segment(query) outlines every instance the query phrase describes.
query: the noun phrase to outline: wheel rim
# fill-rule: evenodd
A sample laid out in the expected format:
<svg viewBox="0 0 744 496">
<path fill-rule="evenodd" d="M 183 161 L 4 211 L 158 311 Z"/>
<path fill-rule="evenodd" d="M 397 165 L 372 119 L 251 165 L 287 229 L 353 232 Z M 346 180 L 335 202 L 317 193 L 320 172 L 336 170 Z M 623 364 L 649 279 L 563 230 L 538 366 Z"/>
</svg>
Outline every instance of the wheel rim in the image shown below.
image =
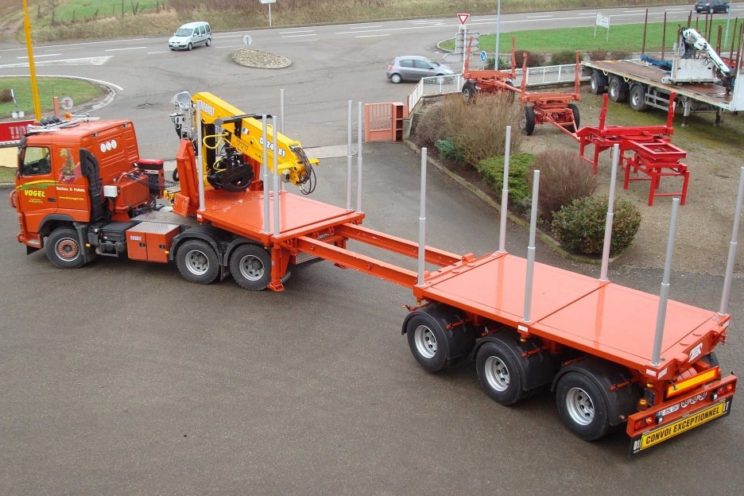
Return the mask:
<svg viewBox="0 0 744 496">
<path fill-rule="evenodd" d="M 436 337 L 431 329 L 424 325 L 419 325 L 414 332 L 416 351 L 423 357 L 427 359 L 432 359 L 436 354 L 438 349 L 438 345 Z"/>
<path fill-rule="evenodd" d="M 597 80 L 595 79 L 597 78 L 591 78 L 590 83 L 590 85 L 592 92 L 596 93 L 598 91 L 599 85 Z"/>
<path fill-rule="evenodd" d="M 510 374 L 507 366 L 501 358 L 494 356 L 489 356 L 486 360 L 484 368 L 485 368 L 485 377 L 487 382 L 490 387 L 499 392 L 503 392 L 507 390 L 510 384 Z"/>
<path fill-rule="evenodd" d="M 632 102 L 634 106 L 639 106 L 640 104 L 641 99 L 639 94 L 637 93 L 639 92 L 634 92 L 632 96 Z"/>
<path fill-rule="evenodd" d="M 199 276 L 206 274 L 209 269 L 209 260 L 205 253 L 199 250 L 193 249 L 186 253 L 185 260 L 185 264 L 188 271 L 193 274 Z"/>
<path fill-rule="evenodd" d="M 78 256 L 79 252 L 79 247 L 77 243 L 73 240 L 69 238 L 65 238 L 58 241 L 55 246 L 55 252 L 59 258 L 68 261 L 74 260 Z"/>
<path fill-rule="evenodd" d="M 261 259 L 253 255 L 246 255 L 240 259 L 239 268 L 241 276 L 247 280 L 255 282 L 259 280 L 264 276 L 265 268 Z"/>
<path fill-rule="evenodd" d="M 591 397 L 582 388 L 576 387 L 572 387 L 568 392 L 566 396 L 565 403 L 566 409 L 573 422 L 583 426 L 589 425 L 593 422 L 595 415 L 595 409 Z"/>
</svg>

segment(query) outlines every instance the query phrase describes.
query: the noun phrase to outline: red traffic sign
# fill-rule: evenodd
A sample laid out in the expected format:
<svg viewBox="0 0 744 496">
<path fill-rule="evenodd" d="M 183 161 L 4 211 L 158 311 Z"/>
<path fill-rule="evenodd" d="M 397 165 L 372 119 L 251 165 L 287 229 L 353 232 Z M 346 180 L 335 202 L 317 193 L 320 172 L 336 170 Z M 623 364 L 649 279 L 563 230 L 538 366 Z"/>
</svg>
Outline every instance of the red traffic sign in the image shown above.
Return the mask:
<svg viewBox="0 0 744 496">
<path fill-rule="evenodd" d="M 470 15 L 469 13 L 457 13 L 457 17 L 461 25 L 464 25 L 467 21 L 469 19 Z"/>
</svg>

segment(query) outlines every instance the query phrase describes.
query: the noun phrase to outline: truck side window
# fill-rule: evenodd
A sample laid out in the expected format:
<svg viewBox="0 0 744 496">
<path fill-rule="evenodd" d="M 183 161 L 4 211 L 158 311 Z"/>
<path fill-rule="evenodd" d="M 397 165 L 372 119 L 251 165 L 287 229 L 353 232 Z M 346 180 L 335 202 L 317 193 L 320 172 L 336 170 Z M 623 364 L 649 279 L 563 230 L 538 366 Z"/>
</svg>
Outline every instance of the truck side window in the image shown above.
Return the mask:
<svg viewBox="0 0 744 496">
<path fill-rule="evenodd" d="M 25 176 L 41 175 L 48 174 L 51 172 L 50 150 L 46 147 L 38 147 L 30 146 L 25 148 L 23 156 L 23 161 L 20 173 Z"/>
</svg>

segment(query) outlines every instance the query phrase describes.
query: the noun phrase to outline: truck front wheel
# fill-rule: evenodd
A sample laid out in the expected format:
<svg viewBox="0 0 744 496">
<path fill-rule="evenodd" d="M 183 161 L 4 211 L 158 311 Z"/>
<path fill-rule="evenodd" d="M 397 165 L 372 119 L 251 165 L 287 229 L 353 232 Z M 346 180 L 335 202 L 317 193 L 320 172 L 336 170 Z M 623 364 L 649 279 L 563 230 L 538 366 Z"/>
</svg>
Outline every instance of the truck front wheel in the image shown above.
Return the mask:
<svg viewBox="0 0 744 496">
<path fill-rule="evenodd" d="M 46 241 L 46 253 L 47 257 L 52 264 L 59 268 L 77 268 L 83 266 L 85 262 L 83 251 L 77 232 L 73 229 L 68 227 L 58 227 L 49 236 Z"/>
<path fill-rule="evenodd" d="M 178 269 L 183 278 L 191 282 L 203 284 L 209 284 L 215 281 L 219 275 L 219 263 L 218 258 L 213 248 L 206 242 L 199 240 L 187 240 L 178 248 L 176 259 Z"/>
<path fill-rule="evenodd" d="M 257 291 L 264 290 L 271 280 L 271 256 L 266 250 L 259 246 L 251 244 L 246 244 L 237 247 L 230 256 L 230 271 L 235 282 L 240 286 L 245 289 Z"/>
<path fill-rule="evenodd" d="M 556 389 L 556 404 L 561 419 L 568 429 L 582 439 L 589 441 L 594 441 L 606 435 L 610 427 L 608 408 L 608 399 L 597 382 L 587 375 L 577 372 L 568 372 L 559 379 Z"/>
</svg>

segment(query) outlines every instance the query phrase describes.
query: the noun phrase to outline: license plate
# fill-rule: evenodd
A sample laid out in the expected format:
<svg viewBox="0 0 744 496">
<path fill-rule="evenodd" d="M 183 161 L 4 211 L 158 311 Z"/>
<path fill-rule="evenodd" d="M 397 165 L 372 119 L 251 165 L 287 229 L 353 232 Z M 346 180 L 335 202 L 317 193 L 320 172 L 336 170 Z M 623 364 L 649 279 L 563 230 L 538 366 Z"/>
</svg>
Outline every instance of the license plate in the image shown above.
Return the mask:
<svg viewBox="0 0 744 496">
<path fill-rule="evenodd" d="M 664 442 L 678 435 L 693 429 L 711 421 L 721 417 L 729 413 L 731 398 L 727 398 L 702 410 L 690 414 L 671 423 L 650 431 L 643 433 L 640 437 L 634 438 L 631 442 L 631 454 L 633 455 Z"/>
</svg>

